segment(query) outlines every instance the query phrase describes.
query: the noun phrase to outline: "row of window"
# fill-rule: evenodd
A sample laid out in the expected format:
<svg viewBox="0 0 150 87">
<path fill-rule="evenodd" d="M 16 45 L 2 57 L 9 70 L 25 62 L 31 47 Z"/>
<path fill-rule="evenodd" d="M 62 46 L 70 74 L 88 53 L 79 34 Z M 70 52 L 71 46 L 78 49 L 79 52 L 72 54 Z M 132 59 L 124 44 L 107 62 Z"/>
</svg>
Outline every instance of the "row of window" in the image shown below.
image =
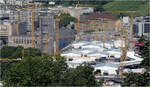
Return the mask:
<svg viewBox="0 0 150 87">
<path fill-rule="evenodd" d="M 14 41 L 13 39 L 14 43 L 19 44 L 31 44 L 32 42 L 32 40 L 30 39 L 14 39 Z"/>
</svg>

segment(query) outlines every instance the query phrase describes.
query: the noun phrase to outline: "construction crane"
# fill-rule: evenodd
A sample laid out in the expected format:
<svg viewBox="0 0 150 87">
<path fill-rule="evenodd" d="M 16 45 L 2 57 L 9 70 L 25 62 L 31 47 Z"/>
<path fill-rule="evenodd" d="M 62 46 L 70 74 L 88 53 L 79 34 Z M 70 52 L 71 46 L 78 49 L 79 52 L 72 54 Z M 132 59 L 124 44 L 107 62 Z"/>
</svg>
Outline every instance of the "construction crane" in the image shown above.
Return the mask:
<svg viewBox="0 0 150 87">
<path fill-rule="evenodd" d="M 129 13 L 131 18 L 130 24 L 131 22 L 130 33 L 130 43 L 131 41 L 130 46 L 131 46 L 134 41 L 133 38 L 133 19 L 134 13 L 137 11 L 116 11 L 119 13 Z"/>
<path fill-rule="evenodd" d="M 95 41 L 99 40 L 98 39 L 98 35 L 99 27 L 99 22 L 97 21 L 90 21 L 89 24 L 93 26 L 94 26 L 95 30 Z"/>
<path fill-rule="evenodd" d="M 120 77 L 124 76 L 123 75 L 123 64 L 124 58 L 126 62 L 127 60 L 127 29 L 123 27 L 123 20 L 121 18 L 121 72 Z M 124 34 L 123 33 L 125 32 L 125 55 L 122 54 L 124 54 L 123 50 L 124 52 L 123 42 L 124 44 L 123 40 L 123 36 Z"/>
<path fill-rule="evenodd" d="M 127 29 L 125 29 L 125 61 L 127 61 Z"/>
<path fill-rule="evenodd" d="M 80 39 L 80 8 L 78 11 L 77 24 L 77 38 Z M 79 0 L 77 6 L 80 6 Z"/>
<path fill-rule="evenodd" d="M 56 17 L 56 54 L 59 54 L 59 19 L 60 18 Z"/>
<path fill-rule="evenodd" d="M 19 35 L 20 25 L 20 10 L 22 9 L 18 9 L 17 16 L 17 35 Z"/>
<path fill-rule="evenodd" d="M 77 22 L 77 40 L 80 39 L 80 12 L 81 14 L 80 9 L 78 9 L 78 13 Z M 84 4 L 80 4 L 80 2 L 78 0 L 77 7 L 96 7 L 98 5 L 94 5 Z"/>
<path fill-rule="evenodd" d="M 64 16 L 60 16 L 62 17 L 56 17 L 56 39 L 55 37 L 56 41 L 56 54 L 59 54 L 59 38 L 68 38 L 73 37 L 73 35 L 69 36 L 59 36 L 59 23 L 60 19 L 66 17 Z M 83 21 L 80 21 L 80 9 L 78 10 L 77 23 L 77 39 L 76 40 L 80 39 L 80 23 Z M 79 7 L 80 6 L 84 7 L 85 6 L 85 7 L 90 6 L 95 6 L 97 5 L 81 5 L 79 2 L 79 0 L 77 6 Z M 68 11 L 66 12 L 61 12 L 58 14 L 67 13 L 68 13 Z M 47 38 L 47 42 L 46 49 L 47 47 L 48 48 L 48 40 Z M 71 16 L 66 16 L 68 17 L 73 17 Z M 47 54 L 48 53 L 48 49 L 47 49 Z M 48 38 L 50 37 L 46 37 Z"/>
<path fill-rule="evenodd" d="M 126 28 L 124 28 L 124 26 L 123 26 L 123 19 L 121 18 L 121 26 L 115 25 L 117 27 L 117 29 L 121 30 L 121 33 L 120 36 L 121 36 L 121 74 L 120 74 L 120 77 L 123 77 L 123 61 L 125 60 L 125 61 L 127 61 L 127 29 Z M 119 15 L 120 13 L 125 12 L 127 13 L 130 12 L 130 11 L 127 11 L 127 12 L 126 11 L 119 11 Z M 123 36 L 125 32 L 125 43 L 123 42 Z M 124 47 L 123 47 L 123 43 L 125 44 L 125 55 L 124 55 Z M 132 33 L 130 33 L 130 36 Z M 132 28 L 131 31 L 132 31 Z M 134 13 L 134 11 L 133 12 Z M 132 11 L 131 11 L 132 12 Z M 131 20 L 132 20 L 132 19 Z M 132 24 L 132 23 L 131 24 Z M 132 26 L 132 25 L 131 25 Z"/>
<path fill-rule="evenodd" d="M 59 54 L 59 39 L 62 38 L 68 38 L 75 37 L 73 35 L 67 36 L 59 36 L 59 23 L 60 19 L 64 18 L 65 17 L 73 17 L 71 16 L 59 16 L 57 17 L 56 18 L 56 54 Z M 79 35 L 80 38 L 80 31 L 79 26 L 81 22 L 87 22 L 85 21 L 78 21 L 77 26 L 78 30 L 77 37 Z M 63 14 L 67 12 L 61 12 L 58 14 Z"/>
<path fill-rule="evenodd" d="M 105 48 L 105 24 L 109 22 L 106 21 L 104 19 L 101 23 L 102 27 L 103 37 L 102 42 L 103 40 L 103 48 Z"/>
<path fill-rule="evenodd" d="M 48 50 L 48 44 L 49 40 L 48 39 L 48 33 L 46 36 L 46 48 L 45 46 L 46 50 L 47 55 L 49 51 Z"/>
<path fill-rule="evenodd" d="M 32 8 L 24 8 L 18 9 L 17 23 L 17 35 L 19 35 L 19 30 L 20 32 L 19 28 L 20 30 L 20 11 L 23 10 L 29 10 L 42 9 L 40 8 L 35 8 L 35 5 L 36 4 L 32 3 Z M 32 48 L 35 48 L 35 44 L 34 31 L 34 25 L 35 13 L 36 12 L 32 11 Z"/>
<path fill-rule="evenodd" d="M 34 24 L 35 14 L 32 10 L 32 48 L 35 48 L 35 44 L 34 35 Z M 35 9 L 35 5 L 36 4 L 32 3 L 32 9 Z"/>
<path fill-rule="evenodd" d="M 120 77 L 124 76 L 123 75 L 123 23 L 122 25 L 123 20 L 121 18 L 121 72 Z"/>
<path fill-rule="evenodd" d="M 103 40 L 103 48 L 105 48 L 105 33 L 104 35 L 105 31 L 104 32 L 105 28 L 103 21 L 102 24 L 101 22 L 102 26 L 103 37 L 102 42 Z"/>
<path fill-rule="evenodd" d="M 68 17 L 72 17 L 70 16 L 59 16 L 61 17 L 56 17 L 56 54 L 59 54 L 59 37 L 60 39 L 59 32 L 59 22 L 61 18 Z M 64 13 L 65 12 L 60 12 L 60 14 Z"/>
</svg>

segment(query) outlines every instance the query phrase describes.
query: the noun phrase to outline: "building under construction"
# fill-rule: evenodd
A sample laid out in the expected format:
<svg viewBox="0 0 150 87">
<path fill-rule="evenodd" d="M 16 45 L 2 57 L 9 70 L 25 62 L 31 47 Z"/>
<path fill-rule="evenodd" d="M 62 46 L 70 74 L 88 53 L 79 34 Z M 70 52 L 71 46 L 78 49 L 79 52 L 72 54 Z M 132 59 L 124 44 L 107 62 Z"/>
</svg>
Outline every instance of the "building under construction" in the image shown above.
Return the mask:
<svg viewBox="0 0 150 87">
<path fill-rule="evenodd" d="M 47 13 L 46 11 L 42 11 L 38 10 L 39 11 L 35 12 L 34 29 L 34 36 L 31 35 L 33 35 L 32 24 L 32 11 L 28 10 L 30 11 L 21 11 L 20 14 L 19 26 L 19 30 L 17 30 L 18 25 L 17 24 L 17 20 L 15 18 L 17 17 L 13 17 L 12 19 L 14 18 L 14 23 L 12 23 L 13 34 L 8 38 L 8 45 L 11 46 L 16 46 L 20 45 L 26 48 L 29 47 L 33 47 L 33 39 L 34 41 L 34 46 L 35 48 L 39 48 L 43 53 L 54 54 L 55 54 L 56 49 L 56 38 L 55 40 L 56 34 L 56 22 L 54 16 L 56 15 L 52 13 Z M 69 37 L 71 38 L 61 38 L 59 39 L 60 44 L 60 48 L 58 49 L 61 49 L 67 45 L 72 41 L 74 40 L 74 37 Z M 63 36 L 66 35 L 74 35 L 74 30 L 66 28 L 64 29 L 60 29 L 59 35 Z"/>
</svg>

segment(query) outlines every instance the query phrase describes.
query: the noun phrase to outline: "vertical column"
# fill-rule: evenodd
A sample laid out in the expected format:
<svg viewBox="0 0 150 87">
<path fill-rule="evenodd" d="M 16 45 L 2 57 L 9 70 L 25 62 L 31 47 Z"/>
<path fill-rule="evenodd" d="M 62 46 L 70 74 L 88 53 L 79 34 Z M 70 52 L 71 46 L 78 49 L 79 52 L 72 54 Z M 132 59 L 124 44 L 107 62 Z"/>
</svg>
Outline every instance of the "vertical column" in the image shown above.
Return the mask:
<svg viewBox="0 0 150 87">
<path fill-rule="evenodd" d="M 59 54 L 59 18 L 56 18 L 56 54 Z"/>
<path fill-rule="evenodd" d="M 124 76 L 123 75 L 123 20 L 121 18 L 121 72 L 120 77 Z"/>
<path fill-rule="evenodd" d="M 127 61 L 127 29 L 125 29 L 125 61 Z"/>
<path fill-rule="evenodd" d="M 17 19 L 17 35 L 19 35 L 19 31 L 20 25 L 19 27 L 20 23 L 20 10 L 18 10 Z"/>
<path fill-rule="evenodd" d="M 105 48 L 105 37 L 104 32 L 105 34 L 104 30 L 105 26 L 104 27 L 104 23 L 102 23 L 102 27 L 103 37 L 103 48 Z"/>
<path fill-rule="evenodd" d="M 77 22 L 78 20 L 77 25 L 77 38 L 80 39 L 80 9 L 78 8 L 78 15 Z M 79 5 L 79 0 L 78 2 L 78 6 L 79 8 L 80 3 Z"/>
<path fill-rule="evenodd" d="M 32 48 L 35 48 L 35 41 L 34 38 L 35 40 L 34 35 L 34 24 L 35 14 L 32 10 Z M 32 9 L 35 9 L 35 5 L 36 4 L 32 3 Z"/>
<path fill-rule="evenodd" d="M 97 42 L 98 38 L 98 31 L 99 27 L 97 23 L 95 30 L 95 39 Z"/>
<path fill-rule="evenodd" d="M 49 43 L 48 38 L 48 33 L 46 36 L 46 52 L 48 55 L 49 50 L 48 52 L 48 41 Z"/>
<path fill-rule="evenodd" d="M 32 48 L 35 48 L 35 44 L 34 35 L 34 17 L 35 13 L 33 11 L 32 13 Z"/>
</svg>

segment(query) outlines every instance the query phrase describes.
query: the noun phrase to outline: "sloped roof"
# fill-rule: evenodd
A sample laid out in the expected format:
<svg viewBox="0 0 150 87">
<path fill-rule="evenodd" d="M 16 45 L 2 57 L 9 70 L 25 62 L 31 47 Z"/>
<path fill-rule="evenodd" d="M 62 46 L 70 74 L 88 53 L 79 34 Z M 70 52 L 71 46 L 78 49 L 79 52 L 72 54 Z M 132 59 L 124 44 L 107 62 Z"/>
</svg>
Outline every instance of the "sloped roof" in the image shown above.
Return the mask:
<svg viewBox="0 0 150 87">
<path fill-rule="evenodd" d="M 117 20 L 117 18 L 111 14 L 109 13 L 93 13 L 89 15 L 88 18 L 90 20 L 101 19 L 105 18 L 106 19 Z"/>
</svg>

